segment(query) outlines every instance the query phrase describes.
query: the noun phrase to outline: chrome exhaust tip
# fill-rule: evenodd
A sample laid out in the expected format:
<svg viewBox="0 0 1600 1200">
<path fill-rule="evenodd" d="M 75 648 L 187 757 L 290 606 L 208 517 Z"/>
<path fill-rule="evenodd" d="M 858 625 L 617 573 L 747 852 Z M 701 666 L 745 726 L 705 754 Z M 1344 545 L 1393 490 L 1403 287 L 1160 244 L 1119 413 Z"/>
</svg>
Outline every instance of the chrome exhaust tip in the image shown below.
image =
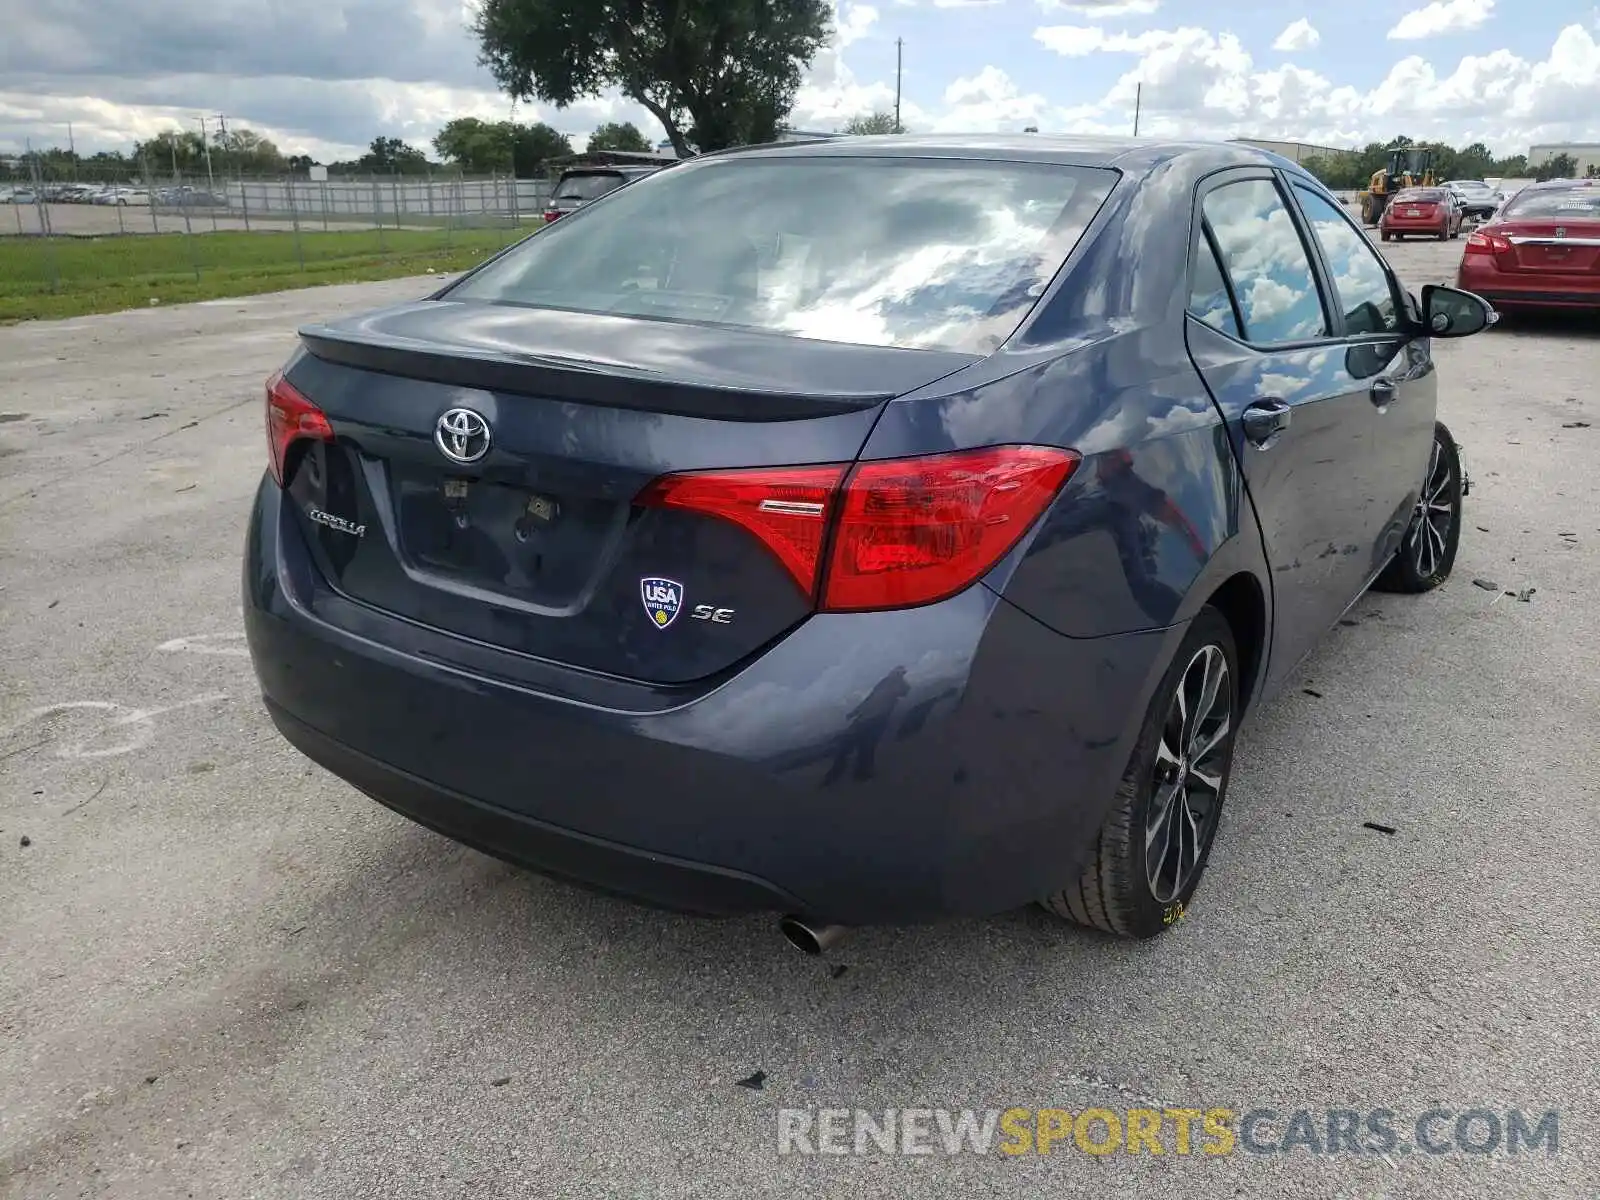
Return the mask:
<svg viewBox="0 0 1600 1200">
<path fill-rule="evenodd" d="M 848 927 L 840 925 L 812 925 L 799 916 L 785 915 L 780 919 L 779 926 L 784 937 L 799 950 L 810 956 L 818 956 L 842 940 L 849 931 Z"/>
</svg>

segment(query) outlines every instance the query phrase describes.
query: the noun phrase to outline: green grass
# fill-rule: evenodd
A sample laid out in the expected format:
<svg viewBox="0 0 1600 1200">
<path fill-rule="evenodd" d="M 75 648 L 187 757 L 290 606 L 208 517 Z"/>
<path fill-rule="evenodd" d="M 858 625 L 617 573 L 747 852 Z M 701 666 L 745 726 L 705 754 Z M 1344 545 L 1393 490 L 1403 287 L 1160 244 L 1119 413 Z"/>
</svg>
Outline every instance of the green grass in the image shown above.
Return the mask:
<svg viewBox="0 0 1600 1200">
<path fill-rule="evenodd" d="M 0 237 L 0 324 L 29 319 L 58 318 L 148 306 L 153 298 L 164 304 L 232 297 L 325 284 L 380 280 L 435 272 L 446 274 L 467 268 L 529 231 L 525 229 L 303 231 L 298 238 L 291 232 L 224 232 L 197 234 L 157 234 L 94 238 Z"/>
</svg>

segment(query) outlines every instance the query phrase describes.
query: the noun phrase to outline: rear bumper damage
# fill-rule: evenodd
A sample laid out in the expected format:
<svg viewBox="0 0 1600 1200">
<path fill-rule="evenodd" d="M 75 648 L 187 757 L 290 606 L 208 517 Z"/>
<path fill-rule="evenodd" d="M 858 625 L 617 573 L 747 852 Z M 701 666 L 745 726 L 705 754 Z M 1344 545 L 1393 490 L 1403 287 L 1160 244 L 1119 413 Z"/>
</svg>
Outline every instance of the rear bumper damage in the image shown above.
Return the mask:
<svg viewBox="0 0 1600 1200">
<path fill-rule="evenodd" d="M 537 870 L 659 906 L 709 914 L 784 910 L 854 926 L 1008 910 L 1063 886 L 1078 875 L 1128 759 L 1139 720 L 1182 628 L 1077 640 L 1050 631 L 981 584 L 938 604 L 895 612 L 818 615 L 724 677 L 671 689 L 598 678 L 474 644 L 336 597 L 312 568 L 294 522 L 279 520 L 281 492 L 267 479 L 259 493 L 245 551 L 244 606 L 247 637 L 268 710 L 284 735 L 310 757 L 394 810 L 476 848 Z M 528 685 L 535 666 L 547 682 Z"/>
</svg>

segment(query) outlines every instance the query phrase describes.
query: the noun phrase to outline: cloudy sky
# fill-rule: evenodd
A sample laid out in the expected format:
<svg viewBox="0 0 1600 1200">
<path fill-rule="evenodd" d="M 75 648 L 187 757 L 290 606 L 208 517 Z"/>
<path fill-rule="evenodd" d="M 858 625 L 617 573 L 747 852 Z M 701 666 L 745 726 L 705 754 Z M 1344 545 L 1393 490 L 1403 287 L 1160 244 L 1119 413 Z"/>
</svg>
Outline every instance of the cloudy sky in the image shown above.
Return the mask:
<svg viewBox="0 0 1600 1200">
<path fill-rule="evenodd" d="M 801 128 L 834 129 L 855 113 L 893 105 L 896 37 L 905 39 L 903 119 L 914 130 L 1130 131 L 1136 83 L 1144 82 L 1141 133 L 1273 137 L 1347 146 L 1400 134 L 1463 143 L 1480 139 L 1500 153 L 1525 152 L 1531 141 L 1600 140 L 1600 10 L 1583 0 L 1341 0 L 1333 4 L 1290 0 L 838 0 L 835 43 L 814 62 L 792 121 Z M 79 152 L 128 148 L 135 139 L 218 112 L 271 137 L 285 150 L 330 159 L 356 155 L 375 135 L 394 135 L 423 147 L 442 123 L 458 114 L 502 119 L 512 108 L 480 67 L 466 26 L 470 0 L 0 0 L 0 152 L 66 142 L 69 121 Z M 579 141 L 601 120 L 632 119 L 654 139 L 661 131 L 642 110 L 614 96 L 559 111 L 518 105 L 516 118 L 547 120 Z"/>
</svg>

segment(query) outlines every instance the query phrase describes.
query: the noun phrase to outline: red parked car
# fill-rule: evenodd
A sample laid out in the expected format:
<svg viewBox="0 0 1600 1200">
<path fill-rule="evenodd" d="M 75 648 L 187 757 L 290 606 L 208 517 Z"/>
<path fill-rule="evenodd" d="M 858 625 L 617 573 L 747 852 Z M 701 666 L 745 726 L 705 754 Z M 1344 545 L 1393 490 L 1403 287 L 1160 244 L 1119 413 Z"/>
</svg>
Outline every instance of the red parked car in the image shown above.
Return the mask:
<svg viewBox="0 0 1600 1200">
<path fill-rule="evenodd" d="M 1459 236 L 1464 220 L 1464 212 L 1454 193 L 1448 188 L 1406 188 L 1397 193 L 1384 208 L 1379 225 L 1382 240 L 1400 239 L 1408 235 L 1427 235 L 1443 240 Z"/>
<path fill-rule="evenodd" d="M 1480 227 L 1469 236 L 1458 272 L 1459 286 L 1489 300 L 1497 308 L 1600 308 L 1600 189 L 1593 180 L 1558 180 L 1530 185 L 1510 199 L 1491 222 Z"/>
</svg>

